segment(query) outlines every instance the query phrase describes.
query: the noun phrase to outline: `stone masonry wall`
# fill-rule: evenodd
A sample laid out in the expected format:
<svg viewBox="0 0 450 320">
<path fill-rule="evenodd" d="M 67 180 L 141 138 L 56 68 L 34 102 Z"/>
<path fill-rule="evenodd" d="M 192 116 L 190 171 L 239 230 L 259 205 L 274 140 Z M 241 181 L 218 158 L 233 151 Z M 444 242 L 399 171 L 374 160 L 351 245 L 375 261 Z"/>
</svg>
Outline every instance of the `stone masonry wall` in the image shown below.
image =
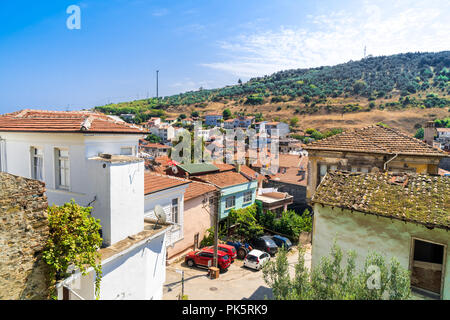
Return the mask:
<svg viewBox="0 0 450 320">
<path fill-rule="evenodd" d="M 46 265 L 42 258 L 42 251 L 48 238 L 47 209 L 47 199 L 45 195 L 45 184 L 41 182 L 0 172 L 0 299 L 45 299 L 49 298 L 48 287 L 48 273 Z"/>
</svg>

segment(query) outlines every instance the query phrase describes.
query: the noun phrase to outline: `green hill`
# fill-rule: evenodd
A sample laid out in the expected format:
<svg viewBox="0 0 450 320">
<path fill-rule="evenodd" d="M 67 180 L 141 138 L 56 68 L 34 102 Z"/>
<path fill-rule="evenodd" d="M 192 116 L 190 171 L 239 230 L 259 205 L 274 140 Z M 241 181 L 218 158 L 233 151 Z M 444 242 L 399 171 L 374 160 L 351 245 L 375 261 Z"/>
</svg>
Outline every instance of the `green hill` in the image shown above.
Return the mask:
<svg viewBox="0 0 450 320">
<path fill-rule="evenodd" d="M 428 108 L 444 108 L 450 106 L 450 50 L 436 53 L 409 53 L 375 57 L 368 57 L 358 61 L 352 61 L 334 66 L 326 66 L 315 68 L 280 71 L 271 75 L 251 79 L 247 82 L 215 89 L 192 91 L 157 99 L 156 98 L 132 101 L 95 107 L 98 111 L 111 114 L 136 113 L 138 121 L 144 121 L 151 116 L 162 116 L 165 112 L 176 113 L 184 111 L 188 112 L 196 108 L 211 109 L 231 106 L 234 112 L 251 111 L 253 106 L 264 105 L 273 105 L 273 111 L 281 111 L 282 107 L 291 108 L 292 114 L 345 113 L 389 108 L 400 109 L 409 107 Z"/>
</svg>

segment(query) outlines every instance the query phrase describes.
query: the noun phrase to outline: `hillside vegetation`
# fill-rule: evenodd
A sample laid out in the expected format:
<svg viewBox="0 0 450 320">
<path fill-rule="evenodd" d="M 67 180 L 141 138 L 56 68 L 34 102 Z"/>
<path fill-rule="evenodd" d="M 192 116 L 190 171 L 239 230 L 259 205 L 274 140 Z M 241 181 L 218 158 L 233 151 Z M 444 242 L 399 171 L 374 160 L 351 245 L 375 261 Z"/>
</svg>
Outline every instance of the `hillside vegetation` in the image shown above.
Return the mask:
<svg viewBox="0 0 450 320">
<path fill-rule="evenodd" d="M 191 91 L 166 97 L 132 101 L 96 107 L 96 110 L 111 114 L 133 113 L 137 115 L 137 122 L 144 121 L 151 116 L 178 115 L 182 113 L 189 114 L 195 111 L 201 115 L 208 112 L 222 112 L 225 108 L 229 109 L 235 114 L 256 115 L 262 112 L 262 117 L 271 120 L 289 121 L 294 117 L 301 118 L 297 127 L 302 128 L 303 119 L 325 115 L 342 115 L 352 113 L 371 113 L 376 110 L 400 111 L 412 108 L 425 110 L 437 108 L 447 112 L 450 105 L 450 50 L 436 53 L 407 53 L 388 56 L 372 57 L 333 66 L 282 71 L 267 76 L 250 79 L 248 82 L 217 89 Z M 446 115 L 438 112 L 440 117 Z"/>
</svg>

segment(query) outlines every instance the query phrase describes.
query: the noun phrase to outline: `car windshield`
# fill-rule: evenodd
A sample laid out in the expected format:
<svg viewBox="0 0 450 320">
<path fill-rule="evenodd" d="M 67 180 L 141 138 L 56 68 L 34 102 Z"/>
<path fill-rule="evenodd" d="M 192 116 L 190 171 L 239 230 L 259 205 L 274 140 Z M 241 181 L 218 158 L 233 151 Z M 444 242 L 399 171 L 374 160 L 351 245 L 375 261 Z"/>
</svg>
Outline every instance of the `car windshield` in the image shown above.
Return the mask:
<svg viewBox="0 0 450 320">
<path fill-rule="evenodd" d="M 251 255 L 247 255 L 246 259 L 249 261 L 254 262 L 256 262 L 258 258 L 255 256 Z"/>
<path fill-rule="evenodd" d="M 265 239 L 265 242 L 267 246 L 272 247 L 276 247 L 276 245 L 274 241 L 270 239 Z"/>
</svg>

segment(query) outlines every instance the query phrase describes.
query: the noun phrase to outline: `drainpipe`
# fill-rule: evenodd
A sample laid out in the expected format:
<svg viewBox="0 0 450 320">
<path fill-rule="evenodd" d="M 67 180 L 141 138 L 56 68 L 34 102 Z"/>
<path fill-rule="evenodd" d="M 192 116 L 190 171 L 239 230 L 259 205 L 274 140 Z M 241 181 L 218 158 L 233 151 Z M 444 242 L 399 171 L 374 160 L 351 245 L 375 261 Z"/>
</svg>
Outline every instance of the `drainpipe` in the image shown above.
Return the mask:
<svg viewBox="0 0 450 320">
<path fill-rule="evenodd" d="M 387 164 L 393 160 L 399 155 L 397 154 L 395 154 L 392 158 L 384 163 L 384 170 L 385 172 L 387 168 Z"/>
</svg>

